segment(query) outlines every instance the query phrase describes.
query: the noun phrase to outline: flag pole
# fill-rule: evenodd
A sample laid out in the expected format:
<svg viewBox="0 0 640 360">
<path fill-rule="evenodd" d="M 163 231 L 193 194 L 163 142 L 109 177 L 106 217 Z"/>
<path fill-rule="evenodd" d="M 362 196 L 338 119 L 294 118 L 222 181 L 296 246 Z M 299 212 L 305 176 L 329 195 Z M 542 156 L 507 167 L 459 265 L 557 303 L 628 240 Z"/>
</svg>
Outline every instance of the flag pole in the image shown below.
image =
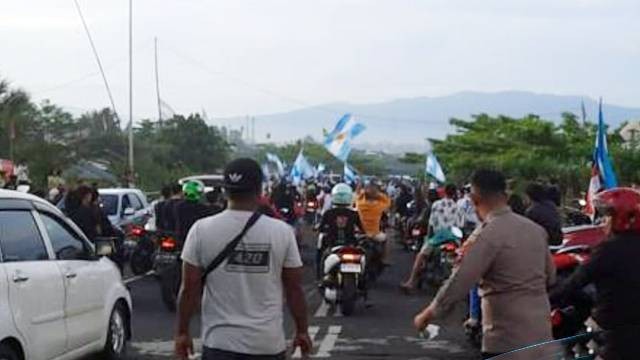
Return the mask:
<svg viewBox="0 0 640 360">
<path fill-rule="evenodd" d="M 158 44 L 157 37 L 155 37 L 154 40 L 154 47 L 155 69 L 155 73 L 156 91 L 157 95 L 158 117 L 158 122 L 160 127 L 162 127 L 163 122 L 162 115 L 159 84 L 159 79 L 158 56 Z"/>
<path fill-rule="evenodd" d="M 133 0 L 129 0 L 129 118 L 128 141 L 128 147 L 129 177 L 127 180 L 131 188 L 133 186 L 134 178 L 134 153 L 133 130 L 133 13 Z"/>
</svg>

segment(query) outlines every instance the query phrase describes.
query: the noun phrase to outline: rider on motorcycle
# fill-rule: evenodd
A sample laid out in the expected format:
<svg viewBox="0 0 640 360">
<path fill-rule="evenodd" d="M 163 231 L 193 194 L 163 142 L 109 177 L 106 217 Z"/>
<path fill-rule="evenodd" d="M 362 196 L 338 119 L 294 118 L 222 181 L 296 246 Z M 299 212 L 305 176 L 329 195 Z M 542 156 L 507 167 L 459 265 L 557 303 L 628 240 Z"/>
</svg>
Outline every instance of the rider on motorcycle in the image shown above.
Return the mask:
<svg viewBox="0 0 640 360">
<path fill-rule="evenodd" d="M 386 235 L 381 229 L 381 222 L 383 215 L 389 208 L 391 204 L 390 198 L 380 190 L 379 186 L 375 179 L 371 179 L 366 185 L 363 191 L 359 191 L 356 201 L 356 207 L 366 235 L 373 241 L 384 244 L 384 249 L 381 260 L 384 265 L 390 265 L 389 260 L 389 246 Z"/>
<path fill-rule="evenodd" d="M 323 254 L 326 250 L 338 245 L 353 244 L 356 240 L 356 232 L 363 232 L 363 227 L 357 212 L 351 208 L 353 200 L 353 192 L 350 186 L 342 183 L 335 186 L 332 190 L 331 194 L 333 207 L 325 212 L 318 227 L 320 234 L 319 246 L 317 256 L 318 265 L 317 269 L 319 275 L 321 261 L 324 257 Z"/>
<path fill-rule="evenodd" d="M 320 233 L 324 235 L 323 247 L 330 247 L 343 244 L 347 244 L 356 240 L 356 231 L 363 232 L 363 227 L 357 211 L 351 209 L 353 198 L 353 192 L 350 186 L 342 183 L 335 186 L 332 190 L 332 208 L 326 211 L 322 217 L 319 227 Z"/>
<path fill-rule="evenodd" d="M 198 220 L 213 214 L 212 210 L 208 206 L 201 202 L 201 200 L 204 194 L 204 184 L 201 182 L 196 180 L 186 181 L 182 188 L 184 199 L 176 204 L 174 208 L 174 211 L 176 222 L 175 232 L 181 244 L 183 243 L 192 225 Z"/>
<path fill-rule="evenodd" d="M 608 234 L 608 239 L 600 244 L 595 250 L 589 262 L 581 267 L 564 283 L 559 285 L 551 294 L 551 302 L 566 298 L 591 283 L 595 285 L 597 295 L 593 317 L 600 327 L 607 331 L 605 340 L 606 344 L 602 355 L 603 359 L 628 359 L 637 358 L 637 341 L 640 329 L 640 269 L 637 263 L 640 256 L 640 193 L 630 188 L 617 188 L 599 193 L 594 200 L 594 205 L 598 213 L 604 216 L 605 230 Z"/>
</svg>

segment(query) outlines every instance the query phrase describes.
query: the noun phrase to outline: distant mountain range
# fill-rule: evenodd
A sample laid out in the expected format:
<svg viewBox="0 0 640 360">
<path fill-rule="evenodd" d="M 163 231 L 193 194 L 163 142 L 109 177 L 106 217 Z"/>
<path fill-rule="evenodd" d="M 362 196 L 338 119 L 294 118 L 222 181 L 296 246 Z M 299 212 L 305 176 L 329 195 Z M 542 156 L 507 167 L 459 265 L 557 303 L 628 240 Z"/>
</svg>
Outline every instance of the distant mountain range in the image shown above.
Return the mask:
<svg viewBox="0 0 640 360">
<path fill-rule="evenodd" d="M 349 112 L 353 114 L 366 125 L 367 129 L 356 141 L 359 147 L 369 149 L 387 150 L 391 152 L 404 151 L 408 149 L 425 147 L 425 138 L 442 138 L 453 130 L 449 123 L 450 117 L 470 119 L 471 115 L 483 113 L 519 117 L 529 114 L 536 114 L 546 119 L 557 121 L 565 111 L 581 114 L 580 105 L 584 100 L 588 120 L 595 121 L 597 117 L 597 100 L 588 97 L 578 96 L 564 96 L 518 91 L 506 91 L 496 93 L 462 92 L 447 96 L 400 99 L 381 103 L 363 104 L 335 103 L 305 108 L 283 113 L 255 116 L 255 132 L 257 141 L 289 142 L 309 135 L 320 141 L 323 128 L 330 130 L 342 114 Z M 614 128 L 626 120 L 640 119 L 640 108 L 634 108 L 605 104 L 604 109 L 605 121 Z M 246 117 L 219 119 L 214 123 L 237 123 L 239 127 L 246 122 Z"/>
</svg>

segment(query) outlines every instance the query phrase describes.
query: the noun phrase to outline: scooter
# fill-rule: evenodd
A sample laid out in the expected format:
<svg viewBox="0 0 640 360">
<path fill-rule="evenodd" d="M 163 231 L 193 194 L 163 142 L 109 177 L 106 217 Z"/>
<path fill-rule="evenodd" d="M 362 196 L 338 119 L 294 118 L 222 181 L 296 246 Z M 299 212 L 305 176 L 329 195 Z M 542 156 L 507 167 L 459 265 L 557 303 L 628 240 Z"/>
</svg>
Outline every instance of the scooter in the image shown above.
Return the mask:
<svg viewBox="0 0 640 360">
<path fill-rule="evenodd" d="M 181 271 L 180 250 L 178 242 L 176 238 L 173 234 L 167 232 L 165 233 L 159 233 L 157 237 L 157 249 L 153 263 L 153 268 L 160 285 L 161 297 L 163 302 L 169 311 L 173 312 L 176 310 L 177 298 L 181 283 Z"/>
<path fill-rule="evenodd" d="M 323 266 L 325 275 L 320 288 L 325 301 L 334 306 L 339 305 L 343 315 L 348 316 L 353 315 L 355 308 L 357 299 L 361 296 L 366 299 L 367 290 L 366 289 L 366 275 L 367 257 L 365 249 L 359 245 L 344 245 L 331 248 L 330 254 L 324 260 Z"/>
<path fill-rule="evenodd" d="M 410 228 L 407 237 L 403 243 L 404 250 L 410 251 L 415 253 L 419 251 L 422 247 L 423 242 L 424 238 L 427 234 L 427 228 L 424 224 L 420 223 L 414 223 Z"/>
<path fill-rule="evenodd" d="M 454 265 L 458 257 L 458 251 L 464 236 L 462 230 L 456 227 L 449 228 L 451 229 L 441 231 L 430 238 L 426 239 L 431 247 L 421 279 L 420 283 L 424 282 L 429 285 L 438 289 L 451 274 Z"/>
<path fill-rule="evenodd" d="M 135 244 L 129 255 L 129 262 L 131 270 L 134 275 L 141 275 L 147 273 L 153 268 L 154 260 L 156 253 L 156 245 L 154 241 L 154 234 L 138 226 L 132 228 L 127 237 L 128 241 L 133 241 Z"/>
<path fill-rule="evenodd" d="M 306 202 L 304 218 L 306 224 L 309 225 L 313 225 L 317 220 L 318 208 L 319 210 L 319 204 L 318 200 L 314 199 L 310 199 Z"/>
</svg>

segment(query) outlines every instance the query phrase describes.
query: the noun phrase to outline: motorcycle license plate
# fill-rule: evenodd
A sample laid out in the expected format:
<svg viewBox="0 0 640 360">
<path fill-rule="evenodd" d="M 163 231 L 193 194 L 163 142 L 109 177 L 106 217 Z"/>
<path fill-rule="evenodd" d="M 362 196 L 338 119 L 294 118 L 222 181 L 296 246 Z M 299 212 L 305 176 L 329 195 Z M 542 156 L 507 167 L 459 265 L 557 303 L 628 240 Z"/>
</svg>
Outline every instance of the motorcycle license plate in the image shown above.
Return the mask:
<svg viewBox="0 0 640 360">
<path fill-rule="evenodd" d="M 341 272 L 346 273 L 360 273 L 361 271 L 361 265 L 359 264 L 341 264 L 340 269 Z"/>
</svg>

